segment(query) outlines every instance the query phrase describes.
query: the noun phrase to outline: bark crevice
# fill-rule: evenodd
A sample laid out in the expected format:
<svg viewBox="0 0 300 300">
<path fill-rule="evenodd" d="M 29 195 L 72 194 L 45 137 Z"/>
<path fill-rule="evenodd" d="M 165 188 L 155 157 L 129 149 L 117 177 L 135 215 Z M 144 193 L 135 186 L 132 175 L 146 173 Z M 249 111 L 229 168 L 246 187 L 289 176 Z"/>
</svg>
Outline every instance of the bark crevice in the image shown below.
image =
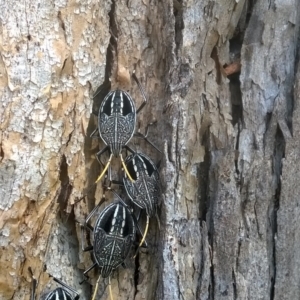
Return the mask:
<svg viewBox="0 0 300 300">
<path fill-rule="evenodd" d="M 60 192 L 57 198 L 57 202 L 59 203 L 60 210 L 61 212 L 65 212 L 68 202 L 68 200 L 72 192 L 73 187 L 70 183 L 70 181 L 68 173 L 68 166 L 65 155 L 63 155 L 61 161 L 60 168 L 60 172 L 59 179 L 61 182 Z"/>
<path fill-rule="evenodd" d="M 277 213 L 280 207 L 281 186 L 282 166 L 282 160 L 285 156 L 285 152 L 286 142 L 283 134 L 278 124 L 274 143 L 273 164 L 273 168 L 276 181 L 276 188 L 274 198 L 273 208 L 271 210 L 271 221 L 272 247 L 272 259 L 271 264 L 272 264 L 271 268 L 273 272 L 271 279 L 270 292 L 270 300 L 273 300 L 275 297 L 276 273 L 276 247 L 277 225 L 278 227 L 277 218 Z"/>
<path fill-rule="evenodd" d="M 181 48 L 183 36 L 182 30 L 184 29 L 183 12 L 181 0 L 173 0 L 173 11 L 175 22 L 175 46 L 176 44 L 175 51 L 175 52 L 178 58 L 179 55 L 179 52 Z"/>
</svg>

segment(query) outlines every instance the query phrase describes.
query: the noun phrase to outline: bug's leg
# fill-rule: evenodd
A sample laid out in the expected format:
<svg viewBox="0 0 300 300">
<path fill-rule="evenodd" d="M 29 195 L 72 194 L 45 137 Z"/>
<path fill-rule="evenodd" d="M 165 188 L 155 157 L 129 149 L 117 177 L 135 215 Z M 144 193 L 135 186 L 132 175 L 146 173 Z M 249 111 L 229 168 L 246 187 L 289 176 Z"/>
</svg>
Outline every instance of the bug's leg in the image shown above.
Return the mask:
<svg viewBox="0 0 300 300">
<path fill-rule="evenodd" d="M 105 190 L 109 190 L 110 189 L 112 184 L 115 184 L 122 185 L 122 182 L 115 180 L 112 179 L 112 170 L 111 165 L 110 165 L 107 172 L 107 176 L 106 176 L 104 181 L 103 183 L 103 187 Z M 107 178 L 108 184 L 106 181 Z"/>
<path fill-rule="evenodd" d="M 88 223 L 89 221 L 95 213 L 100 206 L 106 201 L 105 195 L 105 193 L 99 202 L 89 214 L 86 219 L 84 224 L 86 227 L 92 231 L 95 229 Z"/>
<path fill-rule="evenodd" d="M 81 284 L 89 278 L 86 276 L 87 273 L 97 266 L 97 263 L 94 263 L 93 265 L 88 268 L 88 269 L 83 272 L 84 278 L 79 284 Z"/>
<path fill-rule="evenodd" d="M 134 181 L 130 174 L 129 173 L 124 161 L 121 153 L 120 152 L 120 157 L 122 164 L 123 167 L 126 174 L 131 181 L 134 182 Z"/>
<path fill-rule="evenodd" d="M 106 177 L 104 182 L 103 185 L 105 187 L 109 187 L 109 188 L 111 187 L 112 179 L 112 170 L 111 165 L 110 165 L 107 172 L 107 177 Z M 106 185 L 106 180 L 107 178 L 109 183 L 107 184 Z"/>
<path fill-rule="evenodd" d="M 75 290 L 62 281 L 55 277 L 53 277 L 54 282 L 55 281 L 70 291 L 77 296 L 74 297 L 74 300 L 80 299 L 79 298 L 79 293 Z"/>
<path fill-rule="evenodd" d="M 94 231 L 94 227 L 89 224 L 89 220 L 90 220 L 97 210 L 102 204 L 106 199 L 105 200 L 105 195 L 104 195 L 97 205 L 94 208 L 87 217 L 84 223 L 85 224 L 80 224 L 81 228 L 81 239 L 82 251 L 84 251 L 84 252 L 93 250 L 93 246 L 89 246 L 85 247 L 84 245 L 85 235 L 85 228 L 87 228 L 92 232 Z"/>
<path fill-rule="evenodd" d="M 31 293 L 30 300 L 35 300 L 35 293 L 37 284 L 37 280 L 33 277 L 33 273 L 31 267 L 28 267 L 28 270 L 32 278 L 32 288 Z"/>
<path fill-rule="evenodd" d="M 137 152 L 135 151 L 127 145 L 126 145 L 122 148 L 124 148 L 129 151 L 129 152 L 133 154 Z"/>
<path fill-rule="evenodd" d="M 104 166 L 104 165 L 100 159 L 100 156 L 104 153 L 109 150 L 109 146 L 107 146 L 101 150 L 100 151 L 95 154 L 97 155 L 95 155 L 99 163 L 103 166 Z"/>
<path fill-rule="evenodd" d="M 88 196 L 89 192 L 93 189 L 96 183 L 95 182 L 89 186 L 85 192 L 85 194 L 81 197 L 79 199 L 75 200 L 73 205 L 74 205 L 81 201 L 87 196 Z"/>
<path fill-rule="evenodd" d="M 146 104 L 148 100 L 147 99 L 144 88 L 143 88 L 138 79 L 136 75 L 135 74 L 134 72 L 132 75 L 133 78 L 136 82 L 138 86 L 143 97 L 144 101 L 137 110 L 136 113 L 137 114 L 141 111 Z"/>
<path fill-rule="evenodd" d="M 107 90 L 110 90 L 111 86 L 110 82 L 104 82 L 103 84 L 98 87 L 94 95 L 93 94 L 93 98 L 97 97 L 102 91 L 105 95 L 107 94 Z"/>
<path fill-rule="evenodd" d="M 123 207 L 124 205 L 129 211 L 130 209 L 130 208 L 118 194 L 114 189 L 110 188 L 107 189 L 112 192 L 118 199 L 118 201 L 122 203 Z M 135 216 L 132 214 L 132 215 L 135 219 L 136 220 Z"/>
<path fill-rule="evenodd" d="M 84 246 L 85 242 L 84 243 L 85 237 L 85 228 L 82 224 L 81 226 L 81 241 L 82 251 L 85 252 L 93 250 L 93 246 L 86 246 L 86 247 Z"/>
<path fill-rule="evenodd" d="M 99 131 L 98 127 L 91 133 L 90 137 L 93 138 L 100 138 Z"/>
<path fill-rule="evenodd" d="M 142 210 L 143 209 L 139 209 L 138 215 L 136 219 L 137 219 L 138 222 L 140 219 L 141 214 Z"/>
<path fill-rule="evenodd" d="M 96 283 L 96 284 L 92 298 L 92 300 L 95 300 L 98 288 L 99 283 L 101 276 L 100 274 L 98 278 L 98 279 Z"/>
<path fill-rule="evenodd" d="M 102 101 L 108 93 L 111 88 L 111 84 L 108 78 L 105 78 L 105 80 L 102 85 L 99 86 L 93 96 L 93 104 L 92 113 L 97 116 L 98 116 L 99 111 L 101 104 Z"/>
<path fill-rule="evenodd" d="M 114 184 L 121 186 L 124 186 L 124 183 L 121 181 L 115 180 L 111 180 L 111 183 Z"/>
<path fill-rule="evenodd" d="M 118 199 L 119 202 L 129 210 L 131 209 L 129 207 L 118 194 L 115 190 L 109 187 L 109 188 L 106 189 L 108 190 L 114 194 Z"/>
<path fill-rule="evenodd" d="M 146 130 L 145 134 L 143 134 L 139 132 L 135 133 L 134 136 L 138 138 L 142 138 L 143 139 L 154 148 L 160 153 L 162 154 L 162 151 L 161 150 L 157 148 L 157 146 L 148 139 L 148 137 L 149 127 L 155 124 L 156 122 L 157 121 L 150 123 L 146 126 Z"/>
<path fill-rule="evenodd" d="M 149 144 L 154 148 L 160 153 L 162 154 L 161 150 L 152 142 L 146 137 L 142 134 L 141 133 L 137 133 L 136 132 L 135 137 L 140 138 L 142 138 Z"/>
</svg>

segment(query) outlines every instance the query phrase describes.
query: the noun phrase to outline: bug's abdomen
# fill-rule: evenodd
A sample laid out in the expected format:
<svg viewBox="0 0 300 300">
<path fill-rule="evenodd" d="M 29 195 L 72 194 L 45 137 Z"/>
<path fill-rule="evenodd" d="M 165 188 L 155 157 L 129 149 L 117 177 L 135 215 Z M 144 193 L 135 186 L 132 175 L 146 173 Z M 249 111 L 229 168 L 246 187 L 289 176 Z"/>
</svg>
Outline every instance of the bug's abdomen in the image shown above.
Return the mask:
<svg viewBox="0 0 300 300">
<path fill-rule="evenodd" d="M 159 178 L 158 171 L 156 165 L 152 162 L 150 158 L 144 154 L 140 153 L 136 153 L 128 156 L 125 161 L 126 166 L 131 176 L 134 180 L 133 182 L 124 174 L 123 182 L 127 193 L 129 197 L 136 205 L 142 209 L 145 209 L 148 216 L 152 217 L 156 215 L 157 207 L 159 200 L 160 191 L 159 188 Z"/>
<path fill-rule="evenodd" d="M 124 181 L 124 182 L 128 195 L 135 204 L 142 209 L 145 209 L 147 214 L 151 217 L 156 216 L 156 209 L 158 204 L 159 188 L 158 190 L 157 180 L 150 177 L 142 173 L 134 183 L 128 180 Z"/>
</svg>

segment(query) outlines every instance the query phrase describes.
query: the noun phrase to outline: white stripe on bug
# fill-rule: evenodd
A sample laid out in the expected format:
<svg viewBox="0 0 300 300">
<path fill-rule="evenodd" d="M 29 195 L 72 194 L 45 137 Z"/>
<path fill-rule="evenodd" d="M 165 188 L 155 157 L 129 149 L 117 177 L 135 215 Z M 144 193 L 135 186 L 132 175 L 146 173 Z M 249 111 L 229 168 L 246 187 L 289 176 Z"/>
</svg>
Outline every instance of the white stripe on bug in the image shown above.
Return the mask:
<svg viewBox="0 0 300 300">
<path fill-rule="evenodd" d="M 116 240 L 114 239 L 112 243 L 111 249 L 109 257 L 109 260 L 107 266 L 110 266 L 113 259 L 113 255 L 115 250 L 116 244 Z M 121 204 L 117 204 L 117 207 L 114 214 L 113 218 L 116 219 L 119 209 L 120 205 Z M 111 228 L 111 232 L 112 234 L 112 230 Z M 123 208 L 124 210 L 124 207 Z M 122 232 L 121 233 L 122 235 Z"/>
<path fill-rule="evenodd" d="M 63 294 L 64 300 L 67 300 L 67 297 L 65 292 L 63 290 Z"/>
<path fill-rule="evenodd" d="M 124 205 L 123 208 L 123 216 L 122 227 L 120 232 L 123 236 L 123 233 L 126 221 L 126 211 Z"/>
<path fill-rule="evenodd" d="M 119 209 L 119 205 L 117 205 L 117 207 L 114 213 L 113 219 L 112 222 L 112 226 L 110 230 L 110 233 L 113 233 L 114 231 L 114 226 L 116 222 L 116 218 L 118 214 Z"/>
<path fill-rule="evenodd" d="M 127 219 L 126 218 L 126 213 L 124 205 L 123 207 L 123 220 Z"/>
<path fill-rule="evenodd" d="M 138 173 L 137 168 L 135 158 L 133 158 L 133 164 L 134 170 L 136 174 L 136 178 L 138 179 L 139 177 L 139 171 Z"/>
<path fill-rule="evenodd" d="M 134 163 L 134 170 L 137 171 L 137 167 Z"/>
<path fill-rule="evenodd" d="M 148 172 L 147 167 L 143 159 L 142 161 L 144 169 L 144 171 L 145 171 L 147 175 L 149 175 Z"/>
<path fill-rule="evenodd" d="M 59 293 L 59 291 L 57 290 L 54 292 L 55 300 L 60 300 Z M 62 290 L 62 295 L 64 299 L 65 300 L 67 300 L 65 292 Z"/>
<path fill-rule="evenodd" d="M 144 170 L 144 172 L 148 175 L 149 175 L 148 172 L 147 167 L 144 160 L 141 156 L 138 155 L 137 157 L 141 162 L 143 166 Z"/>
<path fill-rule="evenodd" d="M 112 145 L 113 150 L 114 149 L 116 149 L 116 145 L 118 140 L 118 120 L 117 122 L 118 118 L 116 114 L 114 117 L 114 137 Z M 119 93 L 122 95 L 122 92 Z M 112 103 L 113 105 L 113 100 Z"/>
<path fill-rule="evenodd" d="M 112 95 L 111 104 L 111 114 L 113 114 L 114 103 L 114 99 L 116 94 L 116 91 L 114 91 Z"/>
<path fill-rule="evenodd" d="M 124 102 L 123 97 L 123 92 L 122 91 L 120 92 L 121 96 L 120 98 L 121 98 L 120 108 L 121 106 L 120 113 L 122 116 L 123 114 L 123 100 Z"/>
</svg>

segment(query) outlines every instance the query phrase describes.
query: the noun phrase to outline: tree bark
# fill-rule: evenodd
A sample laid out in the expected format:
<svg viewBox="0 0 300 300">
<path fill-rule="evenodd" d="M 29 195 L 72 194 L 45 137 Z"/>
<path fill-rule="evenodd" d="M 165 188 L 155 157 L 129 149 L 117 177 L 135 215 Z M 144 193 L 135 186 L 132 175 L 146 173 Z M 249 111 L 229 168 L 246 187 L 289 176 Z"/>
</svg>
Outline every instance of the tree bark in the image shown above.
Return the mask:
<svg viewBox="0 0 300 300">
<path fill-rule="evenodd" d="M 111 89 L 121 88 L 129 91 L 138 108 L 142 101 L 142 96 L 137 86 L 130 78 L 135 71 L 150 100 L 137 118 L 137 130 L 143 132 L 150 122 L 149 139 L 162 151 L 162 155 L 143 140 L 133 139 L 129 144 L 135 149 L 148 155 L 157 163 L 160 159 L 161 201 L 159 209 L 160 225 L 152 218 L 147 238 L 148 249 L 141 249 L 136 259 L 127 258 L 125 270 L 121 266 L 112 275 L 113 299 L 202 299 L 299 299 L 299 217 L 300 121 L 299 98 L 300 93 L 299 44 L 300 5 L 297 0 L 225 0 L 220 3 L 211 0 L 171 1 L 100 1 L 92 0 L 70 1 L 30 1 L 2 0 L 0 4 L 1 35 L 0 84 L 1 103 L 0 176 L 0 299 L 29 299 L 32 287 L 29 266 L 38 282 L 36 298 L 57 287 L 51 276 L 61 279 L 80 293 L 80 299 L 90 299 L 99 274 L 97 270 L 89 272 L 90 281 L 80 285 L 84 272 L 93 262 L 91 253 L 82 253 L 79 225 L 103 196 L 102 184 L 92 186 L 102 169 L 94 155 L 105 143 L 89 137 L 97 125 L 97 111 L 104 96 Z M 109 299 L 107 280 L 101 280 L 96 299 Z M 112 167 L 112 178 L 121 179 L 121 165 L 114 161 Z M 141 215 L 140 227 L 145 228 L 145 214 Z M 106 193 L 107 203 L 113 202 L 112 193 Z M 121 187 L 114 188 L 126 199 Z M 85 194 L 85 200 L 74 203 Z"/>
</svg>

